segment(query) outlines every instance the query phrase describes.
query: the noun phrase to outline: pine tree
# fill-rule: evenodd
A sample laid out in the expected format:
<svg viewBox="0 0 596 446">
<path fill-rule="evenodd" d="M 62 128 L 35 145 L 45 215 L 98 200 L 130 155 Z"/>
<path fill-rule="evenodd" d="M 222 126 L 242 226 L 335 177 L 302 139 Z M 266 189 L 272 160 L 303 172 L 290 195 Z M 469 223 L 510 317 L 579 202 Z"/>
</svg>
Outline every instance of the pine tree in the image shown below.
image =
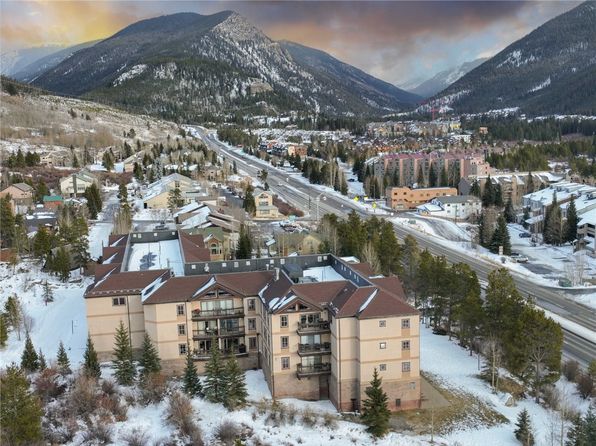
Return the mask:
<svg viewBox="0 0 596 446">
<path fill-rule="evenodd" d="M 424 187 L 425 183 L 424 180 L 424 176 L 423 172 L 422 165 L 420 165 L 418 171 L 416 183 L 417 183 L 417 188 L 421 188 Z"/>
<path fill-rule="evenodd" d="M 256 210 L 256 206 L 254 197 L 253 192 L 253 188 L 249 185 L 246 189 L 245 195 L 242 206 L 243 208 L 248 214 L 252 216 L 255 214 Z"/>
<path fill-rule="evenodd" d="M 60 340 L 57 356 L 57 364 L 62 373 L 66 373 L 64 374 L 70 373 L 70 362 L 63 344 Z"/>
<path fill-rule="evenodd" d="M 507 223 L 515 223 L 516 219 L 516 215 L 512 204 L 511 197 L 507 202 L 504 212 L 505 219 Z"/>
<path fill-rule="evenodd" d="M 47 280 L 44 283 L 43 294 L 43 298 L 44 302 L 46 305 L 54 300 L 52 290 Z"/>
<path fill-rule="evenodd" d="M 8 332 L 4 314 L 0 313 L 0 348 L 2 348 L 6 347 L 6 345 L 8 338 Z"/>
<path fill-rule="evenodd" d="M 519 413 L 516 424 L 516 428 L 514 432 L 516 439 L 524 446 L 534 446 L 534 440 L 529 413 L 528 413 L 527 409 L 524 409 Z"/>
<path fill-rule="evenodd" d="M 252 254 L 252 246 L 251 237 L 249 231 L 243 224 L 240 228 L 240 233 L 236 251 L 235 255 L 237 259 L 250 259 Z"/>
<path fill-rule="evenodd" d="M 202 396 L 203 391 L 196 367 L 192 358 L 192 355 L 189 348 L 187 348 L 186 363 L 183 379 L 183 386 L 184 392 L 191 396 Z"/>
<path fill-rule="evenodd" d="M 40 227 L 36 233 L 33 239 L 33 253 L 38 259 L 45 260 L 49 254 L 51 249 L 51 237 L 49 233 L 46 228 Z"/>
<path fill-rule="evenodd" d="M 25 345 L 21 358 L 21 367 L 23 370 L 31 373 L 37 371 L 39 368 L 39 359 L 29 335 L 29 333 L 27 333 Z"/>
<path fill-rule="evenodd" d="M 488 175 L 484 188 L 482 195 L 482 203 L 484 207 L 491 206 L 495 204 L 496 194 L 495 186 L 493 184 L 490 175 Z"/>
<path fill-rule="evenodd" d="M 106 150 L 103 155 L 102 160 L 102 165 L 106 170 L 111 171 L 114 167 L 114 163 L 113 158 L 110 152 Z"/>
<path fill-rule="evenodd" d="M 124 385 L 132 385 L 136 374 L 136 370 L 133 361 L 133 356 L 130 338 L 127 330 L 121 320 L 115 334 L 115 346 L 113 352 L 114 358 L 112 362 L 115 370 L 114 374 L 119 384 Z"/>
<path fill-rule="evenodd" d="M 159 373 L 161 370 L 161 365 L 159 356 L 158 352 L 149 335 L 145 332 L 143 341 L 141 357 L 138 364 L 142 367 L 141 374 L 142 378 L 152 374 Z"/>
<path fill-rule="evenodd" d="M 218 344 L 216 339 L 212 339 L 209 359 L 205 366 L 205 374 L 206 376 L 203 388 L 205 396 L 210 402 L 221 403 L 225 401 L 226 391 L 226 385 L 224 373 L 225 371 L 225 365 L 222 359 Z"/>
<path fill-rule="evenodd" d="M 184 205 L 184 199 L 182 198 L 182 194 L 181 190 L 177 187 L 176 187 L 168 192 L 168 207 L 172 213 L 173 212 L 180 207 Z"/>
<path fill-rule="evenodd" d="M 228 410 L 234 410 L 245 405 L 248 394 L 247 392 L 244 372 L 241 369 L 238 362 L 234 356 L 231 356 L 226 362 L 224 374 L 224 380 L 226 387 L 224 405 Z"/>
<path fill-rule="evenodd" d="M 86 348 L 84 355 L 83 369 L 86 376 L 91 377 L 98 379 L 101 377 L 101 370 L 97 355 L 90 335 L 88 335 L 87 343 Z"/>
<path fill-rule="evenodd" d="M 556 193 L 553 193 L 553 198 L 551 206 L 548 207 L 544 217 L 543 238 L 545 243 L 554 245 L 558 245 L 563 241 L 562 221 L 561 210 L 558 204 Z"/>
<path fill-rule="evenodd" d="M 39 349 L 38 357 L 39 361 L 39 370 L 42 371 L 46 369 L 47 367 L 47 363 L 44 355 L 41 349 Z"/>
<path fill-rule="evenodd" d="M 533 177 L 531 172 L 528 172 L 528 175 L 526 181 L 526 194 L 530 194 L 534 192 L 535 188 L 534 187 L 534 182 Z"/>
<path fill-rule="evenodd" d="M 9 296 L 5 303 L 4 310 L 4 315 L 6 324 L 12 328 L 10 329 L 17 331 L 18 340 L 22 339 L 21 338 L 21 329 L 23 317 L 21 306 L 16 296 Z"/>
<path fill-rule="evenodd" d="M 573 242 L 577 237 L 577 227 L 579 220 L 575 203 L 573 196 L 567 208 L 567 217 L 565 225 L 564 235 L 563 240 L 565 242 Z"/>
<path fill-rule="evenodd" d="M 497 227 L 494 232 L 489 247 L 492 253 L 499 253 L 499 247 L 502 246 L 504 256 L 505 255 L 511 255 L 511 245 L 510 238 L 506 222 L 504 216 L 500 215 L 497 222 Z"/>
<path fill-rule="evenodd" d="M 2 429 L 2 443 L 9 445 L 21 445 L 36 444 L 42 440 L 41 419 L 43 413 L 39 399 L 29 389 L 30 385 L 27 379 L 15 364 L 11 364 L 0 376 L 0 386 L 2 390 L 0 409 L 0 425 Z"/>
<path fill-rule="evenodd" d="M 429 187 L 436 187 L 437 185 L 437 175 L 433 164 L 431 164 L 429 170 Z"/>
<path fill-rule="evenodd" d="M 361 417 L 363 422 L 368 426 L 367 431 L 376 438 L 384 436 L 389 429 L 389 424 L 390 412 L 388 408 L 388 399 L 387 395 L 382 388 L 382 381 L 378 374 L 376 367 L 369 387 L 365 391 L 367 397 L 362 404 L 362 413 Z"/>
<path fill-rule="evenodd" d="M 57 273 L 59 277 L 62 282 L 66 282 L 70 275 L 70 256 L 65 247 L 61 246 L 57 250 L 56 254 L 52 260 L 52 269 Z"/>
</svg>

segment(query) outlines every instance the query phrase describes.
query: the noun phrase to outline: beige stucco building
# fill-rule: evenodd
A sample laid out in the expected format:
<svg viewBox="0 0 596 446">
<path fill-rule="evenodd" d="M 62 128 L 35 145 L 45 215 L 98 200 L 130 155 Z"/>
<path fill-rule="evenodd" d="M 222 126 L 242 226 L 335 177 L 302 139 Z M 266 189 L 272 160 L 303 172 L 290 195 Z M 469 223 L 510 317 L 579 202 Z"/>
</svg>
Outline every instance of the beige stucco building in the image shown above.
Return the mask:
<svg viewBox="0 0 596 446">
<path fill-rule="evenodd" d="M 140 349 L 144 332 L 148 333 L 158 349 L 164 371 L 169 374 L 182 374 L 188 348 L 202 373 L 213 343 L 226 354 L 235 355 L 244 368 L 261 368 L 274 398 L 293 397 L 311 400 L 328 399 L 341 411 L 358 410 L 375 368 L 379 371 L 392 410 L 420 407 L 420 374 L 419 313 L 405 301 L 402 287 L 398 277 L 376 277 L 367 264 L 349 262 L 329 254 L 244 260 L 192 262 L 185 265 L 183 276 L 167 269 L 121 272 L 118 264 L 105 263 L 99 266 L 96 281 L 85 293 L 89 331 L 101 360 L 111 359 L 116 328 L 121 320 L 129 330 L 134 351 Z M 112 254 L 120 241 L 113 236 L 104 256 L 126 263 L 123 253 Z"/>
<path fill-rule="evenodd" d="M 392 209 L 401 210 L 412 209 L 421 204 L 428 202 L 437 197 L 451 196 L 459 194 L 458 193 L 457 189 L 448 187 L 441 187 L 425 188 L 411 189 L 408 187 L 388 187 L 386 190 L 386 205 Z"/>
</svg>

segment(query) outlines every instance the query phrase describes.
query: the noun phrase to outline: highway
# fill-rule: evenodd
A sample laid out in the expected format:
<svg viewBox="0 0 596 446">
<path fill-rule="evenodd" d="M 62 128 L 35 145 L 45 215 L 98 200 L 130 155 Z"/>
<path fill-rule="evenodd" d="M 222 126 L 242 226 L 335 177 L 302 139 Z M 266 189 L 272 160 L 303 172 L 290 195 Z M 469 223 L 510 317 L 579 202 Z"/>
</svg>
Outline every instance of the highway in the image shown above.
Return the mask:
<svg viewBox="0 0 596 446">
<path fill-rule="evenodd" d="M 349 199 L 336 196 L 331 194 L 327 195 L 315 186 L 303 182 L 289 174 L 273 168 L 267 163 L 231 150 L 227 146 L 216 139 L 213 133 L 198 127 L 194 127 L 208 146 L 229 160 L 235 160 L 238 168 L 254 177 L 263 167 L 269 171 L 267 181 L 271 190 L 281 196 L 296 207 L 310 212 L 311 218 L 318 219 L 328 212 L 344 216 L 353 209 L 365 219 L 372 215 Z M 514 271 L 510 271 L 519 291 L 525 296 L 531 297 L 537 306 L 556 314 L 596 334 L 596 311 L 588 307 L 565 298 L 561 291 L 543 286 Z M 428 235 L 406 226 L 394 225 L 398 238 L 403 239 L 407 235 L 413 236 L 421 248 L 427 248 L 432 254 L 444 256 L 451 263 L 463 262 L 469 265 L 477 274 L 480 281 L 487 282 L 489 273 L 502 265 L 487 261 L 445 245 L 434 236 Z M 591 360 L 596 358 L 596 343 L 578 334 L 564 330 L 564 339 L 563 356 L 567 359 L 576 359 L 584 368 Z"/>
</svg>

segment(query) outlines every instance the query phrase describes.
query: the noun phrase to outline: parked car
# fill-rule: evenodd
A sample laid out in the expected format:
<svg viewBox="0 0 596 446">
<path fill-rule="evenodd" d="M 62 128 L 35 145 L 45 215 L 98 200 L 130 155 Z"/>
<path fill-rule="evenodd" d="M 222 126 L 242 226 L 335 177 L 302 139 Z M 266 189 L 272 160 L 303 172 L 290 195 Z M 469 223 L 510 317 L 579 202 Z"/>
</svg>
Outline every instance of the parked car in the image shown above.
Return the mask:
<svg viewBox="0 0 596 446">
<path fill-rule="evenodd" d="M 519 235 L 520 238 L 531 238 L 531 234 L 526 232 L 520 232 Z"/>
<path fill-rule="evenodd" d="M 525 256 L 521 255 L 522 254 L 515 252 L 513 252 L 510 254 L 510 258 L 516 262 L 519 263 L 526 263 L 530 260 Z"/>
</svg>

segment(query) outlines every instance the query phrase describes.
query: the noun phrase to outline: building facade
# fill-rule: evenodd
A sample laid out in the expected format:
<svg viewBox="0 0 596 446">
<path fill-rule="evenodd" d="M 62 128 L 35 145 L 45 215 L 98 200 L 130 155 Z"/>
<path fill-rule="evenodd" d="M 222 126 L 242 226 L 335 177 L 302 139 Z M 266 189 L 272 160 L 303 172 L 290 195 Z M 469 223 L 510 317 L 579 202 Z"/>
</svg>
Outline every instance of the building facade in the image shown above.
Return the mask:
<svg viewBox="0 0 596 446">
<path fill-rule="evenodd" d="M 445 187 L 427 188 L 411 189 L 407 187 L 388 187 L 386 190 L 386 205 L 392 209 L 399 210 L 403 210 L 412 209 L 421 204 L 428 202 L 437 197 L 452 196 L 457 195 L 457 189 L 453 188 Z"/>
</svg>

